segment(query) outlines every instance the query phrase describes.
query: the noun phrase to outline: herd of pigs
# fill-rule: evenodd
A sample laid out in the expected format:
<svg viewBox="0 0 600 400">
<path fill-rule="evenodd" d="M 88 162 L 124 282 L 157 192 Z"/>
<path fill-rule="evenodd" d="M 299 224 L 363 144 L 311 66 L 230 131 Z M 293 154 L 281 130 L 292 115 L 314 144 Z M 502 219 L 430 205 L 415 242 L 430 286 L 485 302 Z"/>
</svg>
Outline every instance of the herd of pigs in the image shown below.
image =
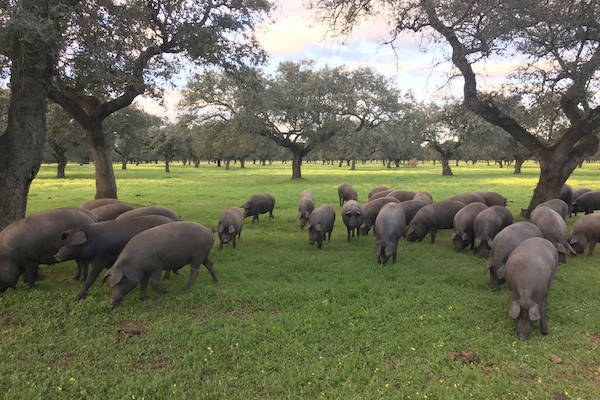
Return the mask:
<svg viewBox="0 0 600 400">
<path fill-rule="evenodd" d="M 490 273 L 489 286 L 495 290 L 506 281 L 510 291 L 509 316 L 515 321 L 518 338 L 527 339 L 534 321 L 540 320 L 541 334 L 548 334 L 545 303 L 558 262 L 566 262 L 566 253 L 581 254 L 589 244 L 590 256 L 600 235 L 600 214 L 592 213 L 600 207 L 600 193 L 589 189 L 573 190 L 565 184 L 558 198 L 541 204 L 530 213 L 529 222 L 513 223 L 513 216 L 506 207 L 506 198 L 495 192 L 476 192 L 459 194 L 435 203 L 428 192 L 415 192 L 379 186 L 370 191 L 368 202 L 362 205 L 357 201 L 357 192 L 351 185 L 343 184 L 338 189 L 343 222 L 347 229 L 348 241 L 374 230 L 376 261 L 384 266 L 390 258 L 396 263 L 398 241 L 403 236 L 409 241 L 420 241 L 430 233 L 432 244 L 439 229 L 454 229 L 452 237 L 454 249 L 459 252 L 469 246 L 474 253 L 491 260 L 484 269 Z M 137 208 L 115 199 L 96 199 L 84 203 L 78 207 L 59 208 L 31 215 L 10 225 L 0 232 L 0 292 L 15 287 L 20 277 L 31 287 L 35 287 L 39 265 L 75 260 L 77 264 L 76 278 L 85 282 L 75 298 L 83 299 L 102 271 L 106 269 L 104 280 L 108 279 L 112 290 L 111 303 L 114 307 L 140 283 L 141 299 L 145 299 L 148 283 L 159 293 L 166 292 L 160 281 L 189 263 L 191 270 L 185 290 L 190 289 L 198 275 L 200 265 L 205 265 L 215 282 L 218 278 L 209 255 L 215 240 L 215 231 L 195 222 L 182 221 L 176 212 L 162 205 Z M 220 240 L 220 249 L 229 242 L 236 248 L 236 238 L 240 238 L 245 218 L 252 216 L 252 223 L 259 222 L 259 215 L 269 213 L 269 221 L 273 218 L 275 199 L 270 193 L 255 194 L 240 208 L 235 207 L 225 210 L 219 219 L 217 232 Z M 316 206 L 313 193 L 307 190 L 301 193 L 298 209 L 300 228 L 309 230 L 309 243 L 321 248 L 325 239 L 330 240 L 336 217 L 335 208 L 329 205 Z M 584 211 L 567 237 L 566 217 Z"/>
</svg>

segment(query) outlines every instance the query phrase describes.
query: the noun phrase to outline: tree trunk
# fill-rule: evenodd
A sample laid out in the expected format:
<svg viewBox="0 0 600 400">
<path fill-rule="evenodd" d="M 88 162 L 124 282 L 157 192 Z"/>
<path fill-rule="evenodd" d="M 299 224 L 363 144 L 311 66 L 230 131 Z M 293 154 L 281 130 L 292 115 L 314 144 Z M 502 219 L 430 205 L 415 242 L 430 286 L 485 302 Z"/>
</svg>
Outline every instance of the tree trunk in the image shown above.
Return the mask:
<svg viewBox="0 0 600 400">
<path fill-rule="evenodd" d="M 91 130 L 86 130 L 88 145 L 94 161 L 95 169 L 95 173 L 96 191 L 95 198 L 117 198 L 117 190 L 112 161 L 112 147 L 106 141 L 102 125 L 102 121 L 98 121 Z"/>
<path fill-rule="evenodd" d="M 437 165 L 436 164 L 436 160 L 433 160 L 433 166 Z"/>
<path fill-rule="evenodd" d="M 389 168 L 387 169 L 391 168 L 391 160 L 387 160 L 386 168 Z"/>
<path fill-rule="evenodd" d="M 225 169 L 228 170 L 230 169 L 230 161 L 228 158 L 225 163 L 226 165 L 225 164 Z"/>
<path fill-rule="evenodd" d="M 523 164 L 526 161 L 523 159 L 516 159 L 515 162 L 514 170 L 514 174 L 521 174 L 521 168 Z"/>
<path fill-rule="evenodd" d="M 272 161 L 274 160 L 269 160 L 269 165 L 272 165 Z"/>
<path fill-rule="evenodd" d="M 351 168 L 349 169 L 353 170 L 356 170 L 356 161 L 354 158 L 351 163 Z"/>
<path fill-rule="evenodd" d="M 442 164 L 442 175 L 445 176 L 453 176 L 453 173 L 449 164 L 449 160 L 444 158 L 444 159 L 441 160 Z"/>
<path fill-rule="evenodd" d="M 217 159 L 217 167 L 221 167 L 221 159 Z"/>
<path fill-rule="evenodd" d="M 126 170 L 127 168 L 128 161 L 128 157 L 124 156 L 122 156 L 122 170 Z"/>
<path fill-rule="evenodd" d="M 244 169 L 245 167 L 245 161 L 246 160 L 242 159 L 240 161 L 240 168 Z"/>
<path fill-rule="evenodd" d="M 199 168 L 200 162 L 200 160 L 196 158 L 194 161 L 194 168 Z"/>
<path fill-rule="evenodd" d="M 67 161 L 66 156 L 65 158 L 63 154 L 58 161 L 57 168 L 57 178 L 62 179 L 66 178 L 65 177 L 65 170 L 67 163 Z"/>
<path fill-rule="evenodd" d="M 344 160 L 342 159 L 340 159 L 338 167 L 342 167 L 343 163 Z"/>
<path fill-rule="evenodd" d="M 169 157 L 165 156 L 165 171 L 166 173 L 170 173 L 170 161 Z"/>
<path fill-rule="evenodd" d="M 459 160 L 457 159 L 455 163 L 455 166 L 458 167 L 459 165 Z"/>
<path fill-rule="evenodd" d="M 300 179 L 302 178 L 301 173 L 301 168 L 303 156 L 301 153 L 294 153 L 292 165 L 292 179 Z"/>
<path fill-rule="evenodd" d="M 497 165 L 498 163 L 499 168 L 503 168 L 503 161 L 501 160 L 497 160 Z"/>
<path fill-rule="evenodd" d="M 490 165 L 490 161 L 488 160 L 486 160 L 487 164 L 488 167 Z"/>
<path fill-rule="evenodd" d="M 400 161 L 399 160 L 395 160 L 394 163 L 395 163 L 395 167 L 398 168 L 399 168 L 400 164 Z"/>
</svg>

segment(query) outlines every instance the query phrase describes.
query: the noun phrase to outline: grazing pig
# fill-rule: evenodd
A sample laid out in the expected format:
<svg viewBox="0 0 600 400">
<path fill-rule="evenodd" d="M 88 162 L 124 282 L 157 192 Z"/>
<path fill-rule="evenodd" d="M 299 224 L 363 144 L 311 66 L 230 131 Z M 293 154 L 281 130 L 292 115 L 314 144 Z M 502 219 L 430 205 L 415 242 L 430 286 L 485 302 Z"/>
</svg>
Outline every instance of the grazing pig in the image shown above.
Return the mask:
<svg viewBox="0 0 600 400">
<path fill-rule="evenodd" d="M 390 189 L 390 188 L 386 186 L 378 186 L 371 190 L 371 191 L 368 196 L 368 200 L 371 200 L 372 196 L 376 193 L 383 191 L 391 190 Z"/>
<path fill-rule="evenodd" d="M 573 209 L 573 202 L 574 202 L 582 195 L 589 192 L 593 192 L 593 190 L 588 188 L 584 188 L 573 191 L 573 197 L 572 202 L 569 206 L 569 217 L 571 217 L 573 213 L 578 214 L 578 212 Z"/>
<path fill-rule="evenodd" d="M 218 280 L 209 255 L 215 239 L 213 233 L 207 228 L 194 222 L 178 221 L 165 224 L 143 231 L 132 238 L 123 249 L 113 266 L 106 272 L 105 280 L 108 276 L 112 292 L 111 303 L 114 307 L 121 302 L 124 296 L 132 290 L 141 282 L 141 301 L 146 298 L 147 287 L 149 282 L 157 293 L 165 293 L 166 289 L 159 285 L 162 270 L 176 270 L 190 263 L 190 279 L 183 290 L 189 290 L 198 276 L 200 264 L 204 264 L 215 282 Z"/>
<path fill-rule="evenodd" d="M 357 192 L 354 187 L 348 184 L 343 184 L 338 187 L 338 194 L 339 198 L 340 206 L 343 206 L 344 202 L 350 200 L 357 200 Z"/>
<path fill-rule="evenodd" d="M 75 259 L 85 261 L 85 282 L 75 299 L 82 299 L 86 297 L 89 289 L 94 283 L 101 272 L 113 264 L 129 240 L 139 233 L 156 226 L 172 222 L 174 221 L 166 216 L 150 215 L 107 221 L 87 225 L 68 230 L 61 235 L 60 248 L 54 257 L 59 262 Z M 87 276 L 87 266 L 91 261 L 92 267 L 91 272 Z"/>
<path fill-rule="evenodd" d="M 538 205 L 537 207 L 545 206 L 555 211 L 556 212 L 565 220 L 569 211 L 569 206 L 563 200 L 559 199 L 552 199 Z"/>
<path fill-rule="evenodd" d="M 430 204 L 431 203 L 433 202 L 433 199 L 430 193 L 425 191 L 421 191 L 421 192 L 416 193 L 412 200 L 416 200 L 425 202 Z"/>
<path fill-rule="evenodd" d="M 573 226 L 569 239 L 570 244 L 577 254 L 583 253 L 588 243 L 589 243 L 589 255 L 591 256 L 597 241 L 600 239 L 600 214 L 588 214 L 578 219 Z"/>
<path fill-rule="evenodd" d="M 387 190 L 380 191 L 378 192 L 373 194 L 369 199 L 369 201 L 371 201 L 385 197 L 388 197 L 389 194 L 393 192 L 393 190 L 389 189 Z"/>
<path fill-rule="evenodd" d="M 96 222 L 89 214 L 88 210 L 72 207 L 74 208 L 60 208 L 34 214 L 10 224 L 0 232 L 0 292 L 4 292 L 9 287 L 15 288 L 20 275 L 24 275 L 24 281 L 33 288 L 38 277 L 39 264 L 53 264 L 57 262 L 54 255 L 59 248 L 59 241 L 63 232 L 67 230 Z M 77 280 L 84 272 L 84 261 L 77 260 L 78 267 Z"/>
<path fill-rule="evenodd" d="M 519 222 L 506 227 L 496 235 L 493 241 L 491 253 L 492 259 L 485 267 L 484 274 L 488 269 L 490 273 L 490 279 L 488 286 L 493 290 L 498 289 L 505 281 L 504 276 L 505 272 L 504 267 L 507 259 L 515 248 L 527 239 L 534 237 L 543 237 L 543 233 L 535 224 L 528 222 Z"/>
<path fill-rule="evenodd" d="M 474 252 L 484 258 L 488 257 L 492 247 L 492 243 L 494 238 L 500 231 L 513 222 L 513 217 L 509 210 L 502 206 L 492 206 L 478 213 L 473 223 L 474 245 Z"/>
<path fill-rule="evenodd" d="M 573 201 L 573 191 L 571 187 L 567 184 L 564 184 L 562 187 L 558 198 L 564 201 L 567 205 L 571 205 Z"/>
<path fill-rule="evenodd" d="M 360 227 L 361 233 L 366 236 L 374 225 L 377 216 L 382 207 L 386 204 L 391 202 L 398 203 L 397 199 L 390 197 L 385 197 L 381 198 L 375 199 L 366 203 L 363 208 L 364 210 L 364 215 L 363 222 Z"/>
<path fill-rule="evenodd" d="M 343 221 L 347 229 L 348 237 L 348 242 L 352 241 L 351 240 L 351 234 L 353 238 L 356 231 L 356 237 L 360 237 L 360 226 L 362 225 L 365 212 L 363 208 L 357 201 L 353 200 L 348 200 L 344 205 L 341 210 L 342 216 Z"/>
<path fill-rule="evenodd" d="M 99 222 L 116 219 L 117 217 L 126 212 L 134 209 L 134 207 L 128 204 L 119 202 L 120 203 L 113 203 L 98 207 L 91 210 L 98 218 Z"/>
<path fill-rule="evenodd" d="M 591 214 L 596 210 L 600 209 L 600 191 L 592 191 L 583 194 L 576 199 L 572 203 L 572 212 L 578 213 L 579 212 L 583 212 L 586 214 Z"/>
<path fill-rule="evenodd" d="M 419 210 L 431 202 L 427 202 L 413 199 L 413 200 L 404 201 L 400 203 L 400 204 L 403 209 L 405 216 L 407 226 Z"/>
<path fill-rule="evenodd" d="M 236 236 L 240 239 L 244 221 L 243 213 L 240 208 L 234 207 L 224 211 L 219 218 L 218 225 L 218 234 L 220 241 L 219 249 L 222 250 L 224 244 L 231 242 L 234 250 L 236 246 Z"/>
<path fill-rule="evenodd" d="M 381 264 L 382 266 L 386 264 L 390 257 L 393 256 L 393 263 L 395 263 L 397 258 L 397 248 L 399 238 L 404 235 L 406 218 L 401 204 L 395 203 L 388 203 L 382 207 L 375 221 L 374 232 L 376 240 L 375 245 L 375 253 L 377 257 L 377 262 Z"/>
<path fill-rule="evenodd" d="M 298 210 L 298 214 L 301 225 L 300 226 L 302 230 L 308 222 L 310 213 L 313 211 L 315 205 L 314 196 L 312 192 L 308 190 L 306 190 L 301 193 L 299 203 Z"/>
<path fill-rule="evenodd" d="M 454 231 L 452 237 L 455 251 L 460 252 L 467 246 L 469 245 L 473 251 L 474 245 L 473 223 L 477 215 L 488 207 L 486 204 L 479 202 L 475 202 L 467 205 L 457 212 L 453 220 L 453 225 Z"/>
<path fill-rule="evenodd" d="M 464 194 L 460 194 L 452 196 L 446 199 L 447 200 L 452 200 L 459 201 L 466 205 L 470 203 L 476 202 L 480 202 L 486 204 L 485 200 L 479 195 L 475 193 L 462 193 Z"/>
<path fill-rule="evenodd" d="M 411 191 L 399 190 L 393 190 L 386 196 L 395 198 L 400 202 L 411 200 L 415 197 L 416 193 Z"/>
<path fill-rule="evenodd" d="M 322 205 L 317 208 L 310 214 L 309 221 L 309 244 L 314 244 L 315 240 L 317 242 L 317 246 L 320 250 L 322 248 L 322 244 L 327 234 L 330 242 L 335 220 L 335 212 L 334 208 L 328 205 Z"/>
<path fill-rule="evenodd" d="M 251 216 L 253 216 L 252 225 L 255 221 L 259 222 L 259 215 L 262 214 L 269 213 L 269 221 L 274 218 L 273 214 L 273 210 L 275 205 L 275 200 L 274 196 L 269 193 L 254 194 L 247 202 L 240 207 L 245 210 L 244 214 L 244 218 Z"/>
<path fill-rule="evenodd" d="M 96 199 L 92 200 L 82 203 L 79 207 L 84 209 L 91 210 L 95 208 L 109 204 L 118 203 L 122 203 L 122 202 L 116 199 L 110 198 L 104 198 L 100 199 Z"/>
<path fill-rule="evenodd" d="M 523 340 L 527 340 L 534 321 L 540 320 L 541 335 L 548 335 L 547 312 L 547 298 L 557 266 L 558 254 L 553 244 L 544 238 L 534 237 L 524 241 L 512 252 L 506 263 L 506 279 L 510 292 L 510 304 L 508 313 L 511 319 L 515 320 L 515 326 L 518 337 Z"/>
<path fill-rule="evenodd" d="M 490 207 L 495 205 L 500 206 L 506 206 L 507 202 L 507 199 L 498 193 L 496 192 L 482 192 L 476 191 L 472 193 L 479 195 L 484 199 L 484 203 Z"/>
<path fill-rule="evenodd" d="M 147 215 L 160 215 L 169 218 L 174 221 L 182 220 L 181 218 L 176 212 L 169 208 L 162 206 L 149 206 L 145 207 L 139 208 L 127 211 L 117 217 L 116 220 L 119 220 L 125 218 L 135 217 Z"/>
<path fill-rule="evenodd" d="M 545 238 L 554 244 L 559 254 L 559 261 L 562 263 L 566 263 L 566 254 L 569 250 L 574 256 L 576 253 L 567 241 L 567 229 L 566 224 L 560 215 L 553 210 L 547 207 L 537 207 L 531 212 L 530 221 L 539 227 Z"/>
<path fill-rule="evenodd" d="M 444 200 L 443 202 L 428 205 L 420 209 L 411 221 L 406 232 L 406 237 L 408 241 L 421 241 L 429 232 L 431 235 L 431 243 L 435 243 L 435 237 L 438 229 L 451 229 L 453 226 L 453 219 L 457 212 L 466 205 L 461 202 L 453 200 Z"/>
</svg>

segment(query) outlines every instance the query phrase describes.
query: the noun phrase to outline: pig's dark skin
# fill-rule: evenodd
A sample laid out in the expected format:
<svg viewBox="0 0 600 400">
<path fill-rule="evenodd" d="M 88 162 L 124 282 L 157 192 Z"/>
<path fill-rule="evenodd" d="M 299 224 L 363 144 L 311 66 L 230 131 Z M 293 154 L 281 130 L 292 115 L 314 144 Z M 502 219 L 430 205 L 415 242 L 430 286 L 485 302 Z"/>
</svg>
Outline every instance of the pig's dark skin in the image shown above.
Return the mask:
<svg viewBox="0 0 600 400">
<path fill-rule="evenodd" d="M 593 255 L 594 248 L 597 242 L 600 238 L 600 214 L 593 214 L 585 215 L 577 220 L 574 224 L 569 237 L 569 242 L 575 252 L 579 254 L 583 253 L 587 245 L 589 244 L 589 256 Z"/>
<path fill-rule="evenodd" d="M 360 226 L 362 225 L 365 212 L 362 206 L 358 202 L 354 200 L 350 200 L 345 203 L 341 210 L 342 216 L 343 221 L 347 229 L 348 237 L 348 242 L 352 241 L 351 240 L 351 236 L 354 237 L 356 231 L 356 237 L 360 237 Z"/>
<path fill-rule="evenodd" d="M 122 214 L 135 208 L 131 205 L 119 202 L 120 203 L 115 203 L 109 204 L 95 208 L 91 210 L 92 213 L 98 216 L 98 222 L 113 220 Z"/>
<path fill-rule="evenodd" d="M 389 194 L 393 192 L 393 190 L 389 189 L 387 190 L 385 190 L 374 193 L 369 199 L 369 201 L 371 201 L 385 197 L 388 197 Z"/>
<path fill-rule="evenodd" d="M 464 194 L 460 194 L 452 196 L 444 200 L 450 200 L 459 201 L 466 205 L 470 203 L 476 202 L 480 202 L 486 204 L 485 200 L 479 195 L 474 193 L 462 193 Z"/>
<path fill-rule="evenodd" d="M 244 218 L 251 216 L 253 216 L 252 223 L 259 222 L 259 215 L 262 214 L 269 213 L 269 221 L 274 218 L 273 214 L 273 210 L 275 205 L 275 199 L 273 195 L 269 193 L 262 193 L 260 194 L 255 194 L 243 205 L 240 208 L 244 209 Z"/>
<path fill-rule="evenodd" d="M 537 207 L 544 206 L 549 208 L 553 210 L 559 214 L 565 221 L 569 211 L 569 206 L 563 200 L 559 199 L 552 199 L 538 205 Z"/>
<path fill-rule="evenodd" d="M 506 281 L 510 290 L 509 317 L 515 321 L 515 327 L 518 337 L 523 340 L 527 340 L 531 331 L 534 322 L 540 319 L 540 330 L 542 335 L 549 334 L 547 319 L 547 298 L 555 272 L 557 268 L 558 254 L 552 243 L 543 238 L 534 237 L 526 240 L 517 247 L 509 257 L 506 263 Z"/>
<path fill-rule="evenodd" d="M 473 223 L 477 215 L 488 207 L 485 203 L 475 202 L 467 205 L 457 212 L 453 220 L 453 225 L 454 231 L 452 237 L 454 248 L 455 251 L 460 252 L 466 247 L 470 245 L 472 250 L 474 247 Z"/>
<path fill-rule="evenodd" d="M 509 210 L 502 206 L 492 206 L 478 213 L 473 223 L 474 245 L 474 252 L 484 258 L 488 257 L 492 247 L 494 238 L 500 231 L 513 222 L 513 217 Z"/>
<path fill-rule="evenodd" d="M 429 204 L 431 204 L 433 202 L 433 198 L 431 194 L 429 192 L 423 191 L 421 192 L 416 193 L 412 200 L 416 200 L 428 203 Z"/>
<path fill-rule="evenodd" d="M 419 210 L 431 202 L 427 202 L 413 199 L 413 200 L 404 201 L 400 203 L 400 204 L 403 209 L 405 216 L 406 224 L 409 224 Z"/>
<path fill-rule="evenodd" d="M 377 258 L 377 262 L 382 266 L 386 264 L 391 256 L 394 264 L 396 262 L 398 241 L 400 237 L 404 235 L 406 218 L 401 204 L 395 203 L 388 203 L 382 207 L 376 219 L 374 228 L 375 240 L 375 253 Z"/>
<path fill-rule="evenodd" d="M 0 292 L 4 292 L 9 287 L 15 288 L 19 277 L 24 274 L 24 281 L 33 288 L 38 277 L 39 264 L 53 264 L 57 262 L 54 255 L 59 248 L 59 243 L 62 233 L 66 230 L 94 223 L 94 219 L 89 215 L 87 210 L 79 208 L 60 208 L 31 215 L 9 225 L 0 232 Z M 85 262 L 78 259 L 78 272 L 77 279 L 83 273 Z"/>
<path fill-rule="evenodd" d="M 338 187 L 338 194 L 339 198 L 340 206 L 343 206 L 344 202 L 350 200 L 357 200 L 357 193 L 356 189 L 352 186 L 348 184 L 343 184 Z"/>
<path fill-rule="evenodd" d="M 118 203 L 122 203 L 122 202 L 116 199 L 110 198 L 104 198 L 100 199 L 97 199 L 91 200 L 83 203 L 78 207 L 86 209 L 91 210 L 98 207 L 110 204 Z"/>
<path fill-rule="evenodd" d="M 374 226 L 376 218 L 379 212 L 384 205 L 391 202 L 399 203 L 397 199 L 390 197 L 384 197 L 368 201 L 363 207 L 365 213 L 364 216 L 362 225 L 360 226 L 361 234 L 367 236 L 372 226 Z"/>
<path fill-rule="evenodd" d="M 506 206 L 507 202 L 507 199 L 498 193 L 496 192 L 483 192 L 475 191 L 477 192 L 472 192 L 482 197 L 484 201 L 485 204 L 489 206 Z"/>
<path fill-rule="evenodd" d="M 573 191 L 573 197 L 572 202 L 573 202 L 574 202 L 582 195 L 589 192 L 593 192 L 593 189 L 585 188 L 584 188 Z M 573 210 L 573 203 L 571 203 L 569 206 L 570 211 L 569 212 L 569 217 L 571 217 L 573 213 L 578 214 L 578 211 Z"/>
<path fill-rule="evenodd" d="M 181 220 L 181 217 L 173 210 L 167 207 L 161 206 L 149 206 L 145 207 L 139 208 L 124 212 L 115 219 L 118 220 L 125 218 L 136 217 L 147 215 L 159 215 L 167 217 L 174 221 Z"/>
<path fill-rule="evenodd" d="M 571 187 L 567 184 L 564 184 L 561 190 L 558 198 L 564 201 L 564 202 L 568 205 L 569 209 L 573 201 L 573 191 Z"/>
<path fill-rule="evenodd" d="M 388 194 L 389 195 L 386 196 L 395 198 L 400 202 L 411 200 L 415 197 L 416 193 L 411 191 L 399 190 L 394 190 Z"/>
<path fill-rule="evenodd" d="M 133 237 L 127 244 L 112 267 L 106 272 L 106 277 L 110 277 L 110 285 L 112 289 L 111 303 L 114 307 L 121 302 L 124 296 L 141 283 L 141 293 L 140 300 L 145 300 L 148 283 L 159 293 L 165 293 L 166 289 L 159 285 L 162 270 L 176 270 L 190 263 L 190 278 L 184 290 L 189 290 L 198 276 L 200 264 L 204 264 L 209 271 L 214 281 L 218 280 L 209 255 L 215 239 L 213 233 L 208 228 L 193 222 L 177 221 L 155 227 L 144 231 Z"/>
<path fill-rule="evenodd" d="M 428 205 L 420 209 L 413 218 L 409 224 L 406 233 L 406 237 L 408 241 L 421 241 L 429 232 L 431 236 L 431 243 L 434 243 L 437 230 L 442 229 L 453 229 L 453 219 L 457 212 L 465 206 L 463 202 L 452 200 L 444 200 L 443 202 Z"/>
<path fill-rule="evenodd" d="M 586 214 L 591 214 L 596 210 L 600 210 L 600 191 L 593 191 L 591 192 L 585 193 L 580 196 L 572 202 L 572 211 L 576 214 L 579 212 L 583 212 Z"/>
<path fill-rule="evenodd" d="M 314 196 L 312 192 L 308 190 L 306 190 L 301 193 L 299 202 L 298 211 L 298 216 L 301 224 L 300 227 L 302 230 L 308 222 L 310 214 L 314 209 L 315 203 Z"/>
<path fill-rule="evenodd" d="M 560 215 L 550 208 L 543 206 L 538 206 L 531 212 L 530 221 L 539 227 L 545 238 L 552 242 L 558 252 L 560 263 L 566 263 L 566 253 L 571 252 L 574 256 L 576 253 L 567 241 L 567 229 L 565 221 Z"/>
<path fill-rule="evenodd" d="M 225 210 L 220 216 L 218 224 L 218 233 L 220 241 L 219 249 L 222 250 L 224 244 L 231 242 L 234 250 L 236 246 L 236 236 L 240 239 L 244 221 L 243 212 L 240 208 L 235 207 Z"/>
<path fill-rule="evenodd" d="M 386 186 L 378 186 L 374 188 L 373 188 L 369 194 L 368 197 L 369 202 L 371 200 L 373 195 L 376 193 L 383 191 L 392 190 L 388 187 Z"/>
<path fill-rule="evenodd" d="M 494 239 L 492 246 L 491 256 L 491 260 L 484 269 L 484 273 L 489 270 L 490 278 L 488 285 L 492 290 L 497 290 L 505 281 L 504 277 L 500 278 L 498 275 L 498 271 L 505 266 L 506 261 L 514 249 L 527 239 L 534 237 L 543 237 L 543 233 L 535 224 L 528 222 L 519 222 L 508 226 L 498 233 Z"/>
<path fill-rule="evenodd" d="M 87 274 L 87 266 L 91 261 L 92 269 L 76 298 L 81 299 L 85 298 L 90 288 L 103 270 L 109 267 L 114 263 L 129 240 L 139 233 L 151 228 L 167 223 L 174 222 L 169 217 L 154 215 L 146 215 L 118 220 L 100 222 L 65 231 L 61 236 L 61 247 L 55 255 L 57 262 L 75 259 L 84 260 Z"/>
<path fill-rule="evenodd" d="M 335 212 L 334 208 L 328 205 L 323 205 L 318 207 L 310 214 L 308 230 L 309 230 L 309 244 L 313 244 L 317 242 L 318 249 L 322 249 L 322 244 L 327 234 L 328 234 L 328 241 L 330 241 L 335 221 Z"/>
</svg>

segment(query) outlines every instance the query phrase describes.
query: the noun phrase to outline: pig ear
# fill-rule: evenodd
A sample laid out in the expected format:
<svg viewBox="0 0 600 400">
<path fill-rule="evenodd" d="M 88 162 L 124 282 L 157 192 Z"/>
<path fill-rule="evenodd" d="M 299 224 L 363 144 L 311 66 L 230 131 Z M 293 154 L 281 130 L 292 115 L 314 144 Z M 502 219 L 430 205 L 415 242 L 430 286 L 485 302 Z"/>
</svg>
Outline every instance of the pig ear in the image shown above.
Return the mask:
<svg viewBox="0 0 600 400">
<path fill-rule="evenodd" d="M 304 217 L 307 218 L 309 218 L 310 214 L 309 211 L 305 211 L 304 213 Z"/>
<path fill-rule="evenodd" d="M 557 243 L 555 246 L 558 252 L 559 253 L 567 254 L 567 249 L 565 247 L 562 243 Z"/>
<path fill-rule="evenodd" d="M 489 238 L 487 240 L 487 244 L 491 250 L 493 243 L 493 239 Z"/>
<path fill-rule="evenodd" d="M 510 305 L 509 311 L 508 313 L 511 319 L 515 320 L 519 317 L 520 311 L 520 305 L 517 300 L 511 300 Z"/>
<path fill-rule="evenodd" d="M 474 242 L 474 246 L 475 248 L 479 248 L 481 244 L 481 239 L 479 238 L 475 238 Z"/>
<path fill-rule="evenodd" d="M 71 236 L 70 244 L 75 245 L 79 245 L 83 244 L 87 242 L 87 238 L 85 233 L 82 231 L 78 231 Z"/>
<path fill-rule="evenodd" d="M 413 226 L 409 226 L 408 231 L 407 229 L 406 235 L 408 236 L 414 233 L 415 231 L 414 227 Z"/>
<path fill-rule="evenodd" d="M 375 253 L 378 257 L 379 256 L 381 251 L 381 247 L 382 247 L 380 243 L 376 243 L 375 246 Z"/>
<path fill-rule="evenodd" d="M 571 253 L 571 254 L 576 256 L 577 255 L 576 251 L 572 248 L 571 243 L 570 245 L 567 241 L 567 244 L 568 248 Z"/>
<path fill-rule="evenodd" d="M 218 228 L 218 232 L 221 233 L 223 233 L 224 229 L 224 226 L 221 224 L 219 224 Z"/>
<path fill-rule="evenodd" d="M 506 269 L 505 265 L 502 265 L 501 267 L 497 269 L 496 273 L 496 277 L 499 279 L 505 279 Z"/>
<path fill-rule="evenodd" d="M 490 270 L 492 265 L 490 264 L 492 263 L 489 263 L 484 267 L 483 272 L 484 275 Z"/>
<path fill-rule="evenodd" d="M 468 236 L 467 233 L 463 233 L 461 236 L 461 238 L 463 241 L 467 241 L 468 240 Z"/>
<path fill-rule="evenodd" d="M 455 231 L 452 235 L 451 238 L 451 240 L 453 240 L 458 236 L 458 232 Z"/>
<path fill-rule="evenodd" d="M 362 229 L 366 229 L 366 224 L 364 223 L 360 225 L 361 230 Z"/>
<path fill-rule="evenodd" d="M 235 227 L 234 229 L 233 225 L 230 225 L 228 229 L 228 232 L 231 234 L 235 233 Z"/>
<path fill-rule="evenodd" d="M 385 247 L 385 256 L 392 256 L 394 252 L 394 247 L 392 243 L 387 243 Z"/>
<path fill-rule="evenodd" d="M 322 227 L 321 224 L 317 224 L 314 228 L 314 230 L 318 232 L 322 231 Z"/>
<path fill-rule="evenodd" d="M 536 321 L 540 319 L 541 318 L 539 310 L 539 307 L 537 303 L 534 303 L 529 309 L 529 317 L 531 321 Z"/>
</svg>

